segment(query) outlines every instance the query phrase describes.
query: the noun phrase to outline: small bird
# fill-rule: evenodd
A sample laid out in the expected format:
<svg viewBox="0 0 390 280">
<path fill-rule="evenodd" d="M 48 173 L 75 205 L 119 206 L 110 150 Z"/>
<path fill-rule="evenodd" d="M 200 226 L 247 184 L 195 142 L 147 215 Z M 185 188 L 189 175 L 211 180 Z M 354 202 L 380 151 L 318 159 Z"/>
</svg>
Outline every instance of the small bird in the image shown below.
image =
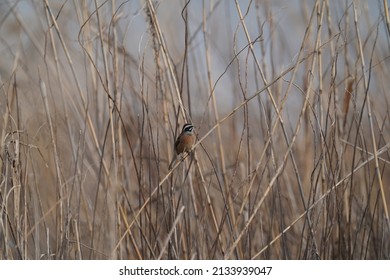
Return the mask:
<svg viewBox="0 0 390 280">
<path fill-rule="evenodd" d="M 172 166 L 176 160 L 178 155 L 179 155 L 186 152 L 190 152 L 192 147 L 194 144 L 196 140 L 196 134 L 195 136 L 194 126 L 191 124 L 185 124 L 182 129 L 182 131 L 175 142 L 174 146 L 175 154 L 169 166 L 169 171 L 172 167 Z"/>
</svg>

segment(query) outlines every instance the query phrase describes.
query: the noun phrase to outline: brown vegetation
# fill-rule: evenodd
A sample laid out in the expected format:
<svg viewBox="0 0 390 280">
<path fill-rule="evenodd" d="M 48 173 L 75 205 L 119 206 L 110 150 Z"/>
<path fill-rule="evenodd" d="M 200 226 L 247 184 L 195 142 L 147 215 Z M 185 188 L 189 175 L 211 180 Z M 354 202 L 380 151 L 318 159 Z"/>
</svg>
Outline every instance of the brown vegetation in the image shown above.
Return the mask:
<svg viewBox="0 0 390 280">
<path fill-rule="evenodd" d="M 1 83 L 0 112 L 1 116 L 0 259 L 390 259 L 389 185 L 390 109 L 387 81 L 389 82 L 390 29 L 387 1 L 368 3 L 364 1 L 150 1 L 5 1 L 0 8 Z M 185 122 L 192 122 L 197 128 L 198 139 L 193 152 L 168 172 L 175 137 Z"/>
</svg>

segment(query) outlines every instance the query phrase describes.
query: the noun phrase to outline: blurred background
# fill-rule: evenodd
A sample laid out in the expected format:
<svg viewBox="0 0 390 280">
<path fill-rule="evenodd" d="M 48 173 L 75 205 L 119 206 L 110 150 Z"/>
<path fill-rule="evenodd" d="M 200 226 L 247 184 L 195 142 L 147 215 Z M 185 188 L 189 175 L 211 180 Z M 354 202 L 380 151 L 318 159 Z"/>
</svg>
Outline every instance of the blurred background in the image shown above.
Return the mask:
<svg viewBox="0 0 390 280">
<path fill-rule="evenodd" d="M 390 22 L 387 1 L 278 1 L 264 0 L 242 1 L 131 1 L 12 0 L 0 2 L 0 112 L 1 116 L 0 259 L 390 259 L 390 248 L 389 93 Z M 174 170 L 167 170 L 173 155 L 173 144 L 185 122 L 196 125 L 198 140 L 192 154 L 178 161 Z"/>
</svg>

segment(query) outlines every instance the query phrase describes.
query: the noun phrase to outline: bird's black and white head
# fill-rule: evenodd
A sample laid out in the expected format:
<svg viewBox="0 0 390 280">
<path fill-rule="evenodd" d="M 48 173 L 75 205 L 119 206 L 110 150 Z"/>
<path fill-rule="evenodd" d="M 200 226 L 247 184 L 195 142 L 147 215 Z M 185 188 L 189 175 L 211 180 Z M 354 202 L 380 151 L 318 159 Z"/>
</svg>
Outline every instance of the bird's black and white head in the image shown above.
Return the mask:
<svg viewBox="0 0 390 280">
<path fill-rule="evenodd" d="M 191 124 L 186 124 L 183 126 L 182 133 L 191 133 L 193 132 L 195 127 Z"/>
</svg>

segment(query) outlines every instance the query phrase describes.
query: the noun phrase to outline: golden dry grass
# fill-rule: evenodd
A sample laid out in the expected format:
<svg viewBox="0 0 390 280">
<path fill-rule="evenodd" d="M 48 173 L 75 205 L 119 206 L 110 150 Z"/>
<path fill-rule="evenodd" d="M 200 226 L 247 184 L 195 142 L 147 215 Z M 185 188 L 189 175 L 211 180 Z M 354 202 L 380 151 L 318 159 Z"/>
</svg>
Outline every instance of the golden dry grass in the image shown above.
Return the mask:
<svg viewBox="0 0 390 280">
<path fill-rule="evenodd" d="M 390 35 L 387 0 L 369 4 L 364 1 L 118 1 L 31 1 L 5 1 L 0 7 L 1 85 L 0 108 L 1 116 L 0 259 L 390 259 L 389 183 L 390 111 L 388 90 Z M 174 140 L 185 121 L 197 125 L 198 140 L 193 153 L 168 171 Z"/>
</svg>

